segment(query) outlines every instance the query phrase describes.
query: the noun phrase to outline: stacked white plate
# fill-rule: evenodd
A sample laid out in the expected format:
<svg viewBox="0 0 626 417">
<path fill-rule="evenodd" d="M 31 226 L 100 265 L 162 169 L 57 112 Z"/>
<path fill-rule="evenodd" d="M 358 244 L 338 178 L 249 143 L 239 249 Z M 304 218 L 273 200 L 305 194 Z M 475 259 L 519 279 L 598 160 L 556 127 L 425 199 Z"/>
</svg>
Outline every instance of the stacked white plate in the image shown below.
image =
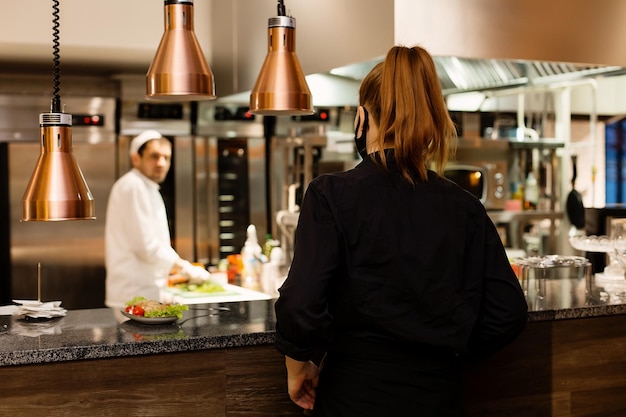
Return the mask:
<svg viewBox="0 0 626 417">
<path fill-rule="evenodd" d="M 42 302 L 37 300 L 13 300 L 14 303 L 18 304 L 17 309 L 13 313 L 13 315 L 24 316 L 35 318 L 48 318 L 61 317 L 66 316 L 67 310 L 61 307 L 61 301 Z"/>
</svg>

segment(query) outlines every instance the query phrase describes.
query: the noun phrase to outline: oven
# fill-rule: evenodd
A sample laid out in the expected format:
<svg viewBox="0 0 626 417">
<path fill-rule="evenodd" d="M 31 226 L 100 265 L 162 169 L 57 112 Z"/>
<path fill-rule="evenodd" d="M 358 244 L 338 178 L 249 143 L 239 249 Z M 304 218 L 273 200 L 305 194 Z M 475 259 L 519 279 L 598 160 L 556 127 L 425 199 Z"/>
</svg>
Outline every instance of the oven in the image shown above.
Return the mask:
<svg viewBox="0 0 626 417">
<path fill-rule="evenodd" d="M 462 187 L 478 198 L 487 210 L 504 210 L 506 200 L 510 198 L 510 194 L 508 177 L 509 157 L 509 147 L 507 141 L 500 140 L 472 139 L 460 139 L 456 152 L 455 158 L 446 165 L 444 176 Z"/>
</svg>

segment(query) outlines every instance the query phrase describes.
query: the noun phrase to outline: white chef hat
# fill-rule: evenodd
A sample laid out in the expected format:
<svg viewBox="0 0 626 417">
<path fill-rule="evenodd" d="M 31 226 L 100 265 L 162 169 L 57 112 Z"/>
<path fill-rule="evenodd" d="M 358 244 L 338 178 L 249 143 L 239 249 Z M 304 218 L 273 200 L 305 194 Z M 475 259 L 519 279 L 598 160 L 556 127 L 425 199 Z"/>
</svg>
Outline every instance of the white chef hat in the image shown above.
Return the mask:
<svg viewBox="0 0 626 417">
<path fill-rule="evenodd" d="M 139 148 L 147 142 L 151 140 L 158 139 L 163 137 L 158 131 L 154 130 L 145 130 L 137 136 L 133 138 L 130 144 L 130 148 L 129 153 L 131 155 L 138 152 Z"/>
</svg>

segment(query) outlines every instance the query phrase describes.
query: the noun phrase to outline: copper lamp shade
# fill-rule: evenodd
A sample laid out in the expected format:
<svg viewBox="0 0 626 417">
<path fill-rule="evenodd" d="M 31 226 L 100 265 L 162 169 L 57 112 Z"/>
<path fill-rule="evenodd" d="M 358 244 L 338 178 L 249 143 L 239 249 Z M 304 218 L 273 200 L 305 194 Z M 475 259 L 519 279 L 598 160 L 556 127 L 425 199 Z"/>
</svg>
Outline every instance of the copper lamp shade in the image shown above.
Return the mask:
<svg viewBox="0 0 626 417">
<path fill-rule="evenodd" d="M 259 75 L 250 95 L 250 112 L 263 115 L 308 115 L 313 113 L 311 93 L 309 89 L 295 52 L 295 19 L 287 16 L 279 16 L 268 19 L 268 52 Z"/>
<path fill-rule="evenodd" d="M 95 219 L 95 207 L 94 200 L 80 169 L 72 153 L 71 128 L 71 115 L 64 113 L 42 113 L 40 118 L 41 152 L 33 173 L 23 197 L 23 221 L 57 221 Z"/>
<path fill-rule="evenodd" d="M 194 32 L 193 13 L 193 0 L 165 0 L 165 30 L 154 58 L 146 76 L 146 98 L 155 100 L 174 101 L 195 101 L 216 99 L 213 73 L 207 63 Z"/>
</svg>

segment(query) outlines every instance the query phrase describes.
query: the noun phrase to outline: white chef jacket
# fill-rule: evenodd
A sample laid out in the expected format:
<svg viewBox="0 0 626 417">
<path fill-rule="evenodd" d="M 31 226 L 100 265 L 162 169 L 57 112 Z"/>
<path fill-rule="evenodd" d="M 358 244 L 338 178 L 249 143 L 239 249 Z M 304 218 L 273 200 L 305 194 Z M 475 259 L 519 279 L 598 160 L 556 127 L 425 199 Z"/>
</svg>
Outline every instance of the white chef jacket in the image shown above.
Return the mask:
<svg viewBox="0 0 626 417">
<path fill-rule="evenodd" d="M 124 306 L 126 302 L 137 296 L 143 296 L 150 299 L 158 300 L 158 288 L 155 281 L 159 279 L 166 279 L 171 269 L 179 256 L 172 247 L 164 201 L 159 191 L 159 185 L 134 168 L 118 179 L 112 187 L 109 198 L 106 217 L 105 236 L 106 290 L 105 304 L 109 307 L 119 308 Z"/>
</svg>

